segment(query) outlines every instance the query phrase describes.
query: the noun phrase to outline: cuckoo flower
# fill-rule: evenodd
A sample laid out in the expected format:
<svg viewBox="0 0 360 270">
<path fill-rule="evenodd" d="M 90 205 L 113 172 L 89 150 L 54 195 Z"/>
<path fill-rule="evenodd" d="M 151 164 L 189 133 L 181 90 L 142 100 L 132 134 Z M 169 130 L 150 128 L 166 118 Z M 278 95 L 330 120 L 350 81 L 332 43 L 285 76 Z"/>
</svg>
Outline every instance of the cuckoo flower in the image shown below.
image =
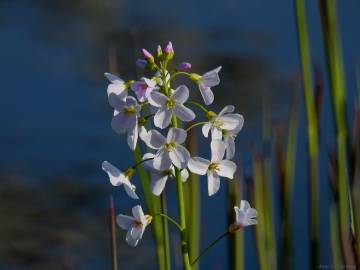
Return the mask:
<svg viewBox="0 0 360 270">
<path fill-rule="evenodd" d="M 149 93 L 151 93 L 156 87 L 156 82 L 150 79 L 143 77 L 140 81 L 136 81 L 131 84 L 131 88 L 135 93 L 139 101 L 142 102 L 146 101 L 148 97 Z"/>
<path fill-rule="evenodd" d="M 222 109 L 218 115 L 211 111 L 208 112 L 208 118 L 210 119 L 208 123 L 204 124 L 202 128 L 202 132 L 205 137 L 208 137 L 209 130 L 211 130 L 212 140 L 222 140 L 223 132 L 235 130 L 241 128 L 243 125 L 244 120 L 242 115 L 232 113 L 234 110 L 234 106 L 228 105 Z"/>
<path fill-rule="evenodd" d="M 191 63 L 185 62 L 183 62 L 179 64 L 178 69 L 180 71 L 188 71 L 190 70 L 192 66 Z"/>
<path fill-rule="evenodd" d="M 104 73 L 105 76 L 110 82 L 109 86 L 108 84 L 107 93 L 109 97 L 111 95 L 109 94 L 114 94 L 120 97 L 121 99 L 126 97 L 127 95 L 127 91 L 126 91 L 128 86 L 122 79 L 117 76 L 110 73 Z"/>
<path fill-rule="evenodd" d="M 112 93 L 109 97 L 109 102 L 111 106 L 115 109 L 114 116 L 111 123 L 112 128 L 115 132 L 120 134 L 127 133 L 127 141 L 130 148 L 134 150 L 136 146 L 138 138 L 138 118 L 140 114 L 140 107 L 137 102 L 135 98 L 131 96 L 127 96 L 125 99 L 121 99 L 117 96 Z"/>
<path fill-rule="evenodd" d="M 181 120 L 186 122 L 191 121 L 196 117 L 193 111 L 183 105 L 184 102 L 188 99 L 189 95 L 189 91 L 187 87 L 181 84 L 169 97 L 157 91 L 153 91 L 149 94 L 148 98 L 149 102 L 152 106 L 159 108 L 158 109 L 154 117 L 154 122 L 155 126 L 162 129 L 167 127 L 170 123 L 172 115 L 176 116 Z"/>
<path fill-rule="evenodd" d="M 174 179 L 175 174 L 175 170 L 173 165 L 171 165 L 168 169 L 162 170 L 158 170 L 154 167 L 153 160 L 148 160 L 144 162 L 144 167 L 150 171 L 151 179 L 151 184 L 150 182 L 151 189 L 154 195 L 158 196 L 161 194 L 165 187 L 167 181 L 169 177 Z M 189 176 L 187 169 L 183 169 L 182 171 L 181 169 L 181 178 L 183 182 L 186 182 Z M 154 158 L 155 158 L 155 155 L 151 153 L 147 153 L 143 156 L 143 160 Z"/>
<path fill-rule="evenodd" d="M 126 193 L 132 198 L 135 199 L 139 199 L 136 193 L 135 192 L 136 187 L 135 186 L 131 184 L 130 180 L 131 178 L 134 174 L 134 169 L 130 168 L 126 171 L 122 172 L 113 165 L 110 163 L 106 161 L 105 160 L 102 164 L 102 169 L 108 174 L 110 181 L 113 186 L 119 186 L 123 185 Z"/>
<path fill-rule="evenodd" d="M 187 134 L 185 130 L 178 128 L 170 128 L 166 138 L 156 130 L 150 130 L 144 141 L 147 146 L 157 151 L 153 160 L 153 167 L 158 170 L 164 170 L 169 169 L 172 163 L 179 168 L 185 168 L 189 159 L 190 155 L 187 149 L 183 146 L 181 144 L 185 142 Z"/>
<path fill-rule="evenodd" d="M 214 100 L 214 95 L 211 89 L 211 87 L 213 87 L 219 84 L 220 83 L 220 79 L 218 73 L 221 69 L 221 66 L 220 66 L 216 68 L 208 72 L 207 72 L 201 76 L 195 73 L 190 74 L 189 78 L 193 81 L 198 84 L 200 92 L 203 98 L 205 104 L 208 105 L 212 104 Z"/>
<path fill-rule="evenodd" d="M 123 229 L 128 231 L 126 235 L 126 241 L 130 246 L 135 247 L 141 239 L 146 228 L 151 222 L 152 220 L 152 216 L 148 215 L 144 215 L 143 211 L 140 205 L 139 205 L 132 207 L 132 215 L 134 216 L 130 216 L 119 214 L 116 219 L 118 225 Z"/>
<path fill-rule="evenodd" d="M 236 219 L 234 223 L 230 225 L 230 227 L 229 231 L 232 232 L 236 231 L 241 228 L 252 225 L 256 225 L 258 223 L 257 220 L 257 213 L 256 209 L 250 207 L 250 206 L 249 202 L 245 200 L 241 200 L 240 204 L 240 208 L 236 206 L 234 208 L 236 216 Z"/>
<path fill-rule="evenodd" d="M 208 180 L 208 191 L 209 197 L 213 195 L 219 190 L 220 184 L 220 177 L 224 177 L 232 179 L 236 170 L 236 165 L 234 162 L 227 160 L 223 160 L 225 152 L 225 143 L 219 140 L 211 140 L 211 161 L 205 159 L 200 157 L 194 157 L 189 159 L 188 166 L 189 170 L 194 173 L 199 175 L 203 175 L 207 174 Z"/>
</svg>

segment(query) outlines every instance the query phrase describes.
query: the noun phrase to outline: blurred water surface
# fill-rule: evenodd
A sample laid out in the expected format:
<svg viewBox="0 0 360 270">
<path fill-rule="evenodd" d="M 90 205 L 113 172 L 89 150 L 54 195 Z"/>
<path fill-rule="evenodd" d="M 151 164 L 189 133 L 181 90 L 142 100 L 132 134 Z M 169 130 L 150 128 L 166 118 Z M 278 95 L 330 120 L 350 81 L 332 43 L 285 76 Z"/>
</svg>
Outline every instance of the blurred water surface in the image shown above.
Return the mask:
<svg viewBox="0 0 360 270">
<path fill-rule="evenodd" d="M 100 169 L 101 161 L 108 160 L 123 168 L 131 164 L 132 157 L 123 138 L 112 132 L 110 125 L 112 110 L 107 104 L 106 91 L 107 83 L 102 74 L 109 69 L 108 52 L 115 52 L 119 73 L 127 80 L 140 75 L 133 64 L 142 46 L 154 50 L 157 44 L 163 44 L 170 40 L 174 43 L 177 60 L 191 61 L 196 72 L 202 73 L 219 65 L 224 66 L 221 72 L 222 84 L 215 89 L 216 101 L 215 110 L 230 102 L 245 116 L 246 126 L 238 138 L 238 155 L 247 165 L 252 144 L 261 142 L 261 122 L 264 100 L 274 123 L 281 123 L 287 119 L 289 105 L 297 85 L 299 67 L 292 1 L 243 0 L 205 1 L 185 1 L 57 0 L 48 1 L 2 0 L 0 4 L 0 69 L 1 73 L 0 192 L 0 269 L 63 269 L 72 265 L 77 269 L 110 269 L 107 223 L 107 202 L 109 194 L 115 194 L 117 211 L 127 212 L 134 203 L 127 199 L 122 190 L 111 188 L 104 173 Z M 356 27 L 360 22 L 358 15 L 360 4 L 357 0 L 339 1 L 338 8 L 343 44 L 349 103 L 352 106 L 355 93 L 355 65 L 360 53 L 360 37 Z M 307 182 L 305 158 L 305 133 L 300 127 L 298 164 L 301 169 L 297 170 L 294 218 L 295 222 L 295 255 L 296 269 L 306 269 L 308 257 L 307 251 Z M 205 181 L 202 187 L 204 225 L 201 233 L 206 237 L 203 246 L 226 228 L 224 205 L 225 184 L 219 194 L 213 198 L 207 197 Z M 122 240 L 125 235 L 121 232 L 119 238 L 120 247 L 119 254 L 120 265 L 130 269 L 155 269 L 150 233 L 146 234 L 145 241 L 136 249 L 126 248 Z M 325 70 L 317 4 L 308 0 L 313 61 Z M 202 262 L 203 269 L 226 269 L 226 246 L 224 242 L 212 251 L 220 256 L 209 256 Z M 329 264 L 330 256 L 326 208 L 322 213 L 322 264 Z M 255 250 L 250 229 L 246 236 L 246 269 L 256 269 Z M 332 124 L 326 116 L 330 113 L 327 89 L 324 94 L 322 130 L 332 142 Z M 322 205 L 327 199 L 327 164 L 322 164 L 321 185 L 324 191 Z M 176 203 L 170 203 L 170 210 L 176 212 Z M 325 151 L 327 142 L 322 142 L 321 148 Z M 300 124 L 306 123 L 302 114 Z M 174 192 L 174 187 L 169 185 L 170 193 Z M 298 101 L 302 112 L 302 100 Z"/>
</svg>

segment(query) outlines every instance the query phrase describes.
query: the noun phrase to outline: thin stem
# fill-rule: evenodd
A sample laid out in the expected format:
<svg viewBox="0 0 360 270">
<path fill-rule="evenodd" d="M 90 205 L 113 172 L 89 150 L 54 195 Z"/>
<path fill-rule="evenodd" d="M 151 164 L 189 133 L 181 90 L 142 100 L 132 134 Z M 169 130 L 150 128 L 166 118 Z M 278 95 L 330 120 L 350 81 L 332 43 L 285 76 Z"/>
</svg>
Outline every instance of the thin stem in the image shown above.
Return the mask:
<svg viewBox="0 0 360 270">
<path fill-rule="evenodd" d="M 190 74 L 186 72 L 184 72 L 178 71 L 180 72 L 176 72 L 171 75 L 169 81 L 170 81 L 176 77 L 178 75 L 182 75 L 189 76 Z"/>
<path fill-rule="evenodd" d="M 186 132 L 190 131 L 191 129 L 197 126 L 202 125 L 207 123 L 209 122 L 203 122 L 205 121 L 201 122 L 195 123 L 190 126 L 186 129 Z"/>
<path fill-rule="evenodd" d="M 208 113 L 208 110 L 202 105 L 197 102 L 193 101 L 188 101 L 185 103 L 191 104 L 196 106 L 206 113 Z"/>
<path fill-rule="evenodd" d="M 178 222 L 177 223 L 174 219 L 167 215 L 162 213 L 159 213 L 155 215 L 156 216 L 154 217 L 159 216 L 163 217 L 169 221 L 177 227 L 179 231 L 182 231 L 182 229 Z"/>
<path fill-rule="evenodd" d="M 138 162 L 131 167 L 132 168 L 134 169 L 138 166 L 147 161 L 155 159 L 153 158 L 146 158 L 148 159 L 144 159 Z"/>
<path fill-rule="evenodd" d="M 191 263 L 191 267 L 192 266 L 204 255 L 214 246 L 220 241 L 224 238 L 230 234 L 230 232 L 228 231 L 226 232 L 221 235 L 215 240 L 206 248 L 202 251 L 198 257 Z"/>
<path fill-rule="evenodd" d="M 115 212 L 113 196 L 110 196 L 109 214 L 110 218 L 110 224 L 111 242 L 112 262 L 112 270 L 116 270 L 118 269 L 117 254 L 116 232 L 115 219 Z"/>
<path fill-rule="evenodd" d="M 169 237 L 168 225 L 167 220 L 163 220 L 162 224 L 163 226 L 164 237 L 163 241 L 165 254 L 165 268 L 168 270 L 172 269 L 171 268 L 170 256 Z M 161 208 L 163 213 L 167 213 L 166 196 L 164 191 L 161 195 Z"/>
</svg>

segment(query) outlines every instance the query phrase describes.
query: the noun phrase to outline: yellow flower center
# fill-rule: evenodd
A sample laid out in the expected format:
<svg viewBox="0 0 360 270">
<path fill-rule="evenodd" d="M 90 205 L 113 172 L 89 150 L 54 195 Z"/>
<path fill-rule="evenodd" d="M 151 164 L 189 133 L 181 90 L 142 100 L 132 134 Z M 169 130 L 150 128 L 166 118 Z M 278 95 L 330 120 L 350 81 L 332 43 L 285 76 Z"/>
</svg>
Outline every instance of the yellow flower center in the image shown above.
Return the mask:
<svg viewBox="0 0 360 270">
<path fill-rule="evenodd" d="M 164 145 L 166 150 L 170 152 L 171 151 L 176 147 L 174 146 L 176 146 L 174 142 L 169 142 L 171 143 L 165 143 L 165 145 Z"/>
<path fill-rule="evenodd" d="M 130 168 L 128 169 L 124 172 L 124 174 L 129 180 L 135 173 L 135 170 L 132 168 Z"/>
<path fill-rule="evenodd" d="M 219 171 L 219 164 L 217 163 L 210 163 L 209 168 L 208 166 L 208 171 L 213 172 L 215 172 Z"/>
<path fill-rule="evenodd" d="M 136 114 L 136 110 L 135 106 L 128 106 L 130 107 L 125 107 L 123 111 L 125 114 L 129 115 Z"/>
<path fill-rule="evenodd" d="M 175 100 L 170 98 L 171 99 L 168 99 L 165 103 L 165 105 L 167 109 L 171 109 L 175 107 L 176 103 L 176 102 Z"/>
<path fill-rule="evenodd" d="M 165 176 L 172 176 L 173 173 L 172 170 L 168 169 L 170 170 L 166 170 L 162 172 L 162 175 Z"/>
<path fill-rule="evenodd" d="M 152 221 L 152 216 L 150 215 L 145 215 L 146 221 L 147 221 L 147 225 L 149 225 Z"/>
</svg>

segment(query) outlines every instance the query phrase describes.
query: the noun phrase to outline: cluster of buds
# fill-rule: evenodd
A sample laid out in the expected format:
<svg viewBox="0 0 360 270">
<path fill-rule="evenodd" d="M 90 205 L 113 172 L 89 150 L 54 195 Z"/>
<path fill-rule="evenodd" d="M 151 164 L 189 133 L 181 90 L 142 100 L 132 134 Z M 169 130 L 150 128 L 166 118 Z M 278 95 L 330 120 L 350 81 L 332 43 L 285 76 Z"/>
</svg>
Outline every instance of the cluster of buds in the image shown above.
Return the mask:
<svg viewBox="0 0 360 270">
<path fill-rule="evenodd" d="M 155 56 L 146 49 L 142 49 L 143 58 L 136 61 L 136 65 L 153 73 L 153 77 L 126 81 L 110 73 L 104 73 L 110 83 L 107 89 L 109 104 L 114 110 L 111 125 L 113 130 L 119 134 L 126 134 L 127 143 L 131 150 L 135 150 L 141 140 L 151 152 L 145 154 L 141 162 L 123 171 L 105 160 L 102 165 L 102 169 L 108 174 L 111 184 L 115 186 L 123 186 L 127 195 L 134 199 L 139 199 L 135 186 L 132 182 L 136 166 L 143 166 L 151 175 L 151 189 L 154 195 L 158 196 L 164 191 L 167 180 L 175 178 L 176 170 L 184 183 L 187 179 L 190 171 L 195 174 L 202 175 L 207 175 L 208 193 L 210 197 L 219 191 L 221 178 L 233 179 L 236 169 L 236 165 L 232 160 L 235 154 L 235 141 L 236 137 L 243 127 L 244 119 L 242 115 L 234 112 L 236 107 L 230 105 L 226 106 L 218 113 L 209 110 L 199 103 L 189 99 L 190 91 L 186 85 L 172 86 L 175 76 L 185 76 L 197 86 L 203 99 L 203 103 L 207 106 L 212 104 L 214 100 L 214 94 L 212 88 L 220 83 L 219 73 L 221 66 L 201 75 L 196 73 L 188 73 L 191 69 L 191 63 L 183 62 L 173 68 L 168 68 L 172 63 L 174 56 L 173 44 L 169 42 L 164 49 L 158 46 Z M 119 215 L 117 220 L 120 227 L 129 231 L 125 240 L 132 246 L 136 246 L 141 238 L 146 227 L 151 221 L 151 217 L 144 214 L 140 205 L 133 207 L 133 217 Z M 211 137 L 210 144 L 211 158 L 191 157 L 188 150 L 184 145 L 187 137 L 187 133 L 191 128 L 202 125 L 202 133 L 205 138 Z M 236 222 L 229 227 L 232 232 L 242 227 L 255 224 L 256 214 L 246 201 L 242 201 L 240 208 L 235 207 L 236 215 Z M 203 120 L 199 121 L 191 106 L 196 106 L 204 112 Z M 191 123 L 186 130 L 177 125 L 178 119 L 185 123 Z"/>
</svg>

